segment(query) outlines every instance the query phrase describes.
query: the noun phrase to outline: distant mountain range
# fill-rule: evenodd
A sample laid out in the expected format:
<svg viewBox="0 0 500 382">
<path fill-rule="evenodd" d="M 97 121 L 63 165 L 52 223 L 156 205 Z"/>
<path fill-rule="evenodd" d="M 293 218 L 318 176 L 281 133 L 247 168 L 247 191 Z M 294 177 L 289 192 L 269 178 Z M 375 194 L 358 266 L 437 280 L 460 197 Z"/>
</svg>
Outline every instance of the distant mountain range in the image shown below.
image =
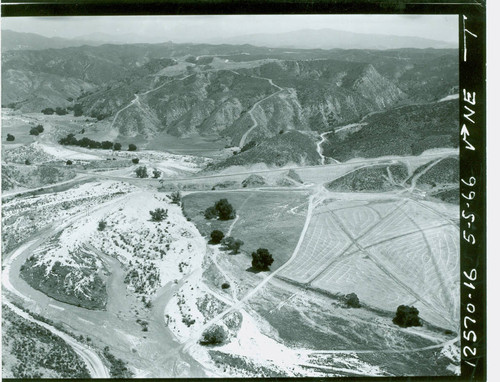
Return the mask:
<svg viewBox="0 0 500 382">
<path fill-rule="evenodd" d="M 241 146 L 242 152 L 217 165 L 223 167 L 264 162 L 271 165 L 283 165 L 290 162 L 308 164 L 321 162 L 316 147 L 318 133 L 332 131 L 337 127 L 359 121 L 363 117 L 405 105 L 430 104 L 458 91 L 458 49 L 401 49 L 387 50 L 335 49 L 331 50 L 259 47 L 247 45 L 169 44 L 134 44 L 70 47 L 60 49 L 10 50 L 2 53 L 2 105 L 26 112 L 39 112 L 45 108 L 67 108 L 71 110 L 78 104 L 84 116 L 101 120 L 103 128 L 111 130 L 121 139 L 138 139 L 148 143 L 160 137 L 215 137 L 232 146 Z M 452 117 L 458 115 L 458 104 L 454 102 L 435 115 L 429 112 L 446 106 L 432 104 L 401 115 L 394 113 L 375 121 L 355 135 L 356 139 L 344 138 L 341 143 L 330 136 L 324 147 L 326 154 L 343 159 L 377 153 L 390 143 L 392 152 L 420 152 L 438 142 L 446 147 L 455 145 L 450 132 L 459 128 Z M 427 142 L 418 132 L 424 128 L 434 130 L 438 136 Z M 407 125 L 404 130 L 395 128 Z"/>
<path fill-rule="evenodd" d="M 273 34 L 255 34 L 230 37 L 223 37 L 215 39 L 202 39 L 196 43 L 223 44 L 237 45 L 248 44 L 259 47 L 305 49 L 372 49 L 379 50 L 409 48 L 423 49 L 428 48 L 440 49 L 457 48 L 455 44 L 441 41 L 416 37 L 375 34 L 365 34 L 329 29 L 305 29 L 303 30 Z M 130 34 L 117 36 L 106 34 L 94 33 L 71 39 L 56 37 L 47 37 L 31 33 L 25 33 L 8 30 L 2 30 L 2 51 L 19 50 L 39 50 L 52 48 L 56 49 L 86 45 L 95 46 L 106 44 L 160 43 L 157 36 L 153 42 L 151 38 Z"/>
<path fill-rule="evenodd" d="M 431 48 L 439 49 L 446 48 L 458 48 L 455 44 L 441 41 L 416 37 L 375 34 L 369 34 L 356 33 L 331 29 L 319 29 L 317 30 L 307 29 L 289 32 L 272 34 L 255 34 L 238 36 L 222 39 L 212 40 L 211 43 L 240 44 L 249 44 L 257 46 L 289 48 L 330 49 L 387 49 L 416 48 L 420 49 Z"/>
<path fill-rule="evenodd" d="M 68 39 L 57 37 L 47 37 L 32 33 L 24 33 L 7 30 L 2 30 L 1 34 L 2 52 L 16 50 L 31 50 L 56 49 L 70 47 L 75 47 L 85 45 L 92 45 L 94 46 L 103 44 L 103 41 L 74 39 Z"/>
</svg>

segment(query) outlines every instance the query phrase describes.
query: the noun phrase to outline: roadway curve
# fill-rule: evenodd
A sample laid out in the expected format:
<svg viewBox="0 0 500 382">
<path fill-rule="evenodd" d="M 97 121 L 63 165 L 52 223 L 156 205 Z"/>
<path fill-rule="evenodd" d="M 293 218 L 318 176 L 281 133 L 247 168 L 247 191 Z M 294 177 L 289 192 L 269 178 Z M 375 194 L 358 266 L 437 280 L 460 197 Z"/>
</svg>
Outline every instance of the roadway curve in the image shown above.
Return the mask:
<svg viewBox="0 0 500 382">
<path fill-rule="evenodd" d="M 248 136 L 258 125 L 258 123 L 253 114 L 253 112 L 258 105 L 264 101 L 270 98 L 283 91 L 284 89 L 279 86 L 275 84 L 274 84 L 272 80 L 268 78 L 258 77 L 252 76 L 252 77 L 266 80 L 273 86 L 279 89 L 279 90 L 264 98 L 256 102 L 248 112 L 248 115 L 251 117 L 253 124 L 243 135 L 240 140 L 239 145 L 240 149 L 241 148 L 243 147 Z"/>
</svg>

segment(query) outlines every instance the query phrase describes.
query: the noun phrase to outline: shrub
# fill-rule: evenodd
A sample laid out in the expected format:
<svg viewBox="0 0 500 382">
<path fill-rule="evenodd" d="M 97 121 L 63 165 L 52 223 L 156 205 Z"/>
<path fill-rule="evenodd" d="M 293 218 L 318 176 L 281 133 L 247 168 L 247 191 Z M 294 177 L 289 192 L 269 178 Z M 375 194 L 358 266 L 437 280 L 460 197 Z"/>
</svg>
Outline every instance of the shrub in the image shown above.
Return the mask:
<svg viewBox="0 0 500 382">
<path fill-rule="evenodd" d="M 42 133 L 44 130 L 43 125 L 39 124 L 34 128 L 37 129 L 39 133 Z"/>
<path fill-rule="evenodd" d="M 55 113 L 53 112 L 55 112 L 53 108 L 46 108 L 41 111 L 41 112 L 46 115 L 51 115 Z"/>
<path fill-rule="evenodd" d="M 135 151 L 137 150 L 137 146 L 134 144 L 129 144 L 128 152 L 129 151 Z"/>
<path fill-rule="evenodd" d="M 168 210 L 159 208 L 157 208 L 153 211 L 149 211 L 152 220 L 156 222 L 158 222 L 164 220 L 168 215 Z"/>
<path fill-rule="evenodd" d="M 137 168 L 136 167 L 135 172 L 138 178 L 146 178 L 148 177 L 147 168 L 145 166 L 141 166 Z"/>
<path fill-rule="evenodd" d="M 107 224 L 105 220 L 100 220 L 98 223 L 98 229 L 99 231 L 103 231 L 106 228 Z"/>
<path fill-rule="evenodd" d="M 200 344 L 205 345 L 214 345 L 223 343 L 227 338 L 227 335 L 223 327 L 216 325 L 210 327 L 203 332 L 202 337 L 200 341 Z"/>
<path fill-rule="evenodd" d="M 31 165 L 31 163 L 29 159 L 26 159 L 25 161 L 25 165 Z"/>
<path fill-rule="evenodd" d="M 155 178 L 155 179 L 160 177 L 161 175 L 161 171 L 160 171 L 156 169 L 154 169 L 153 172 L 153 178 Z"/>
<path fill-rule="evenodd" d="M 181 201 L 181 195 L 180 191 L 175 191 L 170 195 L 172 202 L 173 203 L 179 205 L 180 205 Z"/>
<path fill-rule="evenodd" d="M 113 150 L 118 151 L 120 151 L 122 146 L 120 143 L 116 142 L 115 144 L 114 142 L 113 149 Z"/>
<path fill-rule="evenodd" d="M 138 164 L 139 162 L 139 158 L 133 158 L 132 161 L 133 164 Z"/>
<path fill-rule="evenodd" d="M 230 284 L 228 283 L 223 283 L 221 286 L 222 289 L 226 289 L 230 288 Z"/>
<path fill-rule="evenodd" d="M 31 135 L 38 136 L 39 134 L 39 130 L 35 127 L 33 128 L 31 128 L 29 134 Z"/>
<path fill-rule="evenodd" d="M 224 233 L 219 230 L 215 230 L 211 232 L 211 238 L 210 243 L 215 244 L 219 244 L 223 238 L 224 237 Z"/>
<path fill-rule="evenodd" d="M 344 301 L 347 307 L 354 308 L 360 308 L 361 305 L 360 304 L 358 296 L 354 293 L 351 293 L 344 296 Z"/>
<path fill-rule="evenodd" d="M 412 307 L 404 305 L 400 305 L 397 309 L 396 315 L 393 319 L 393 323 L 401 327 L 421 326 L 422 324 L 420 318 L 418 317 L 419 313 L 418 309 L 412 306 Z"/>
<path fill-rule="evenodd" d="M 66 165 L 71 165 L 74 163 L 70 160 L 67 160 L 66 163 Z"/>
<path fill-rule="evenodd" d="M 11 135 L 12 134 L 7 134 L 7 136 L 6 140 L 9 141 L 13 141 L 15 140 L 15 136 Z"/>
<path fill-rule="evenodd" d="M 274 261 L 273 257 L 272 256 L 267 249 L 261 248 L 260 247 L 257 251 L 252 253 L 252 266 L 254 269 L 261 270 L 267 270 L 269 267 Z"/>
</svg>

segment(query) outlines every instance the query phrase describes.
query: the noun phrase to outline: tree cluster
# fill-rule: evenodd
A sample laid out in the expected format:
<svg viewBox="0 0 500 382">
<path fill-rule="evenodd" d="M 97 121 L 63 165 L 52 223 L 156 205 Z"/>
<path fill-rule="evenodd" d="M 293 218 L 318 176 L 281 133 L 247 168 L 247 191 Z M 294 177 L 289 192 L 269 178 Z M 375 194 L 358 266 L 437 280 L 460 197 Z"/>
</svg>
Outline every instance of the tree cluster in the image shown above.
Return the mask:
<svg viewBox="0 0 500 382">
<path fill-rule="evenodd" d="M 222 327 L 218 325 L 215 325 L 210 327 L 203 332 L 202 337 L 199 342 L 203 345 L 215 345 L 223 343 L 227 338 L 227 335 L 223 327 Z"/>
<path fill-rule="evenodd" d="M 58 115 L 64 115 L 68 114 L 68 112 L 65 108 L 57 107 L 56 106 L 55 113 Z"/>
<path fill-rule="evenodd" d="M 85 137 L 81 139 L 77 139 L 74 134 L 68 134 L 66 137 L 62 138 L 58 141 L 60 145 L 65 145 L 76 146 L 95 149 L 112 149 L 116 151 L 120 151 L 122 146 L 119 142 L 114 143 L 110 141 L 105 141 L 99 142 Z"/>
<path fill-rule="evenodd" d="M 225 238 L 221 241 L 226 250 L 230 250 L 234 254 L 238 254 L 239 250 L 244 243 L 242 240 L 238 239 L 234 239 L 234 238 L 230 236 Z"/>
<path fill-rule="evenodd" d="M 136 176 L 139 178 L 146 178 L 148 177 L 147 168 L 144 166 L 140 166 L 135 169 Z"/>
<path fill-rule="evenodd" d="M 204 214 L 206 219 L 213 219 L 218 217 L 221 220 L 227 220 L 234 219 L 236 215 L 236 211 L 229 202 L 225 199 L 221 199 L 213 205 L 215 206 L 207 207 Z"/>
<path fill-rule="evenodd" d="M 30 135 L 34 135 L 37 136 L 44 131 L 44 129 L 42 125 L 40 124 L 35 127 L 30 129 Z"/>
<path fill-rule="evenodd" d="M 55 110 L 52 108 L 46 108 L 40 111 L 42 112 L 42 113 L 46 115 L 50 115 L 54 114 Z"/>
<path fill-rule="evenodd" d="M 83 115 L 83 108 L 81 104 L 75 104 L 73 108 L 73 112 L 75 117 L 78 117 Z"/>
</svg>

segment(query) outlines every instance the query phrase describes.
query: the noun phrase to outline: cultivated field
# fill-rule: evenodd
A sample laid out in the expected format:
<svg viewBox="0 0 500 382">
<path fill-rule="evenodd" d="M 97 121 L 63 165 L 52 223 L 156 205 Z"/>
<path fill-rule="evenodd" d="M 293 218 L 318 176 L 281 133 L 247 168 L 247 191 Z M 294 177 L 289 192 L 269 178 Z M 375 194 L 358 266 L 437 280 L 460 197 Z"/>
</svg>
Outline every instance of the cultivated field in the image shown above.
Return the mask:
<svg viewBox="0 0 500 382">
<path fill-rule="evenodd" d="M 367 202 L 327 200 L 316 209 L 297 257 L 281 273 L 282 277 L 334 294 L 356 293 L 364 305 L 392 313 L 400 305 L 414 305 L 420 310 L 422 318 L 433 325 L 457 331 L 459 303 L 458 289 L 459 275 L 459 252 L 457 228 L 451 220 L 454 215 L 436 211 L 429 202 L 425 208 L 410 199 L 387 199 Z"/>
</svg>

